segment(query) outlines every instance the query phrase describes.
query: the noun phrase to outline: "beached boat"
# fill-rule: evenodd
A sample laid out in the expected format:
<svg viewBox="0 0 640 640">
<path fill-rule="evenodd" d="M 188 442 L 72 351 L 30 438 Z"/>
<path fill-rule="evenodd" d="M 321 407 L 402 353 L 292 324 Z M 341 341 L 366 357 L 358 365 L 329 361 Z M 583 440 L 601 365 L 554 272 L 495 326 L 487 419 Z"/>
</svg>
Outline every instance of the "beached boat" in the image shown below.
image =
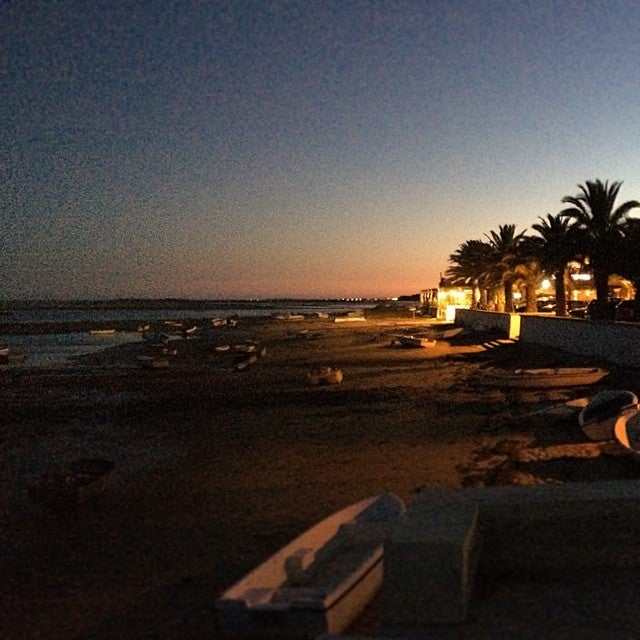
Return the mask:
<svg viewBox="0 0 640 640">
<path fill-rule="evenodd" d="M 167 333 L 161 332 L 152 332 L 146 331 L 142 333 L 142 340 L 146 343 L 154 345 L 160 345 L 164 346 L 170 341 L 170 337 Z"/>
<path fill-rule="evenodd" d="M 589 402 L 580 412 L 578 418 L 579 424 L 585 434 L 590 440 L 597 441 L 608 440 L 614 438 L 613 431 L 616 422 L 621 415 L 628 412 L 634 413 L 638 408 L 638 397 L 630 391 L 619 389 L 602 391 L 589 398 Z"/>
<path fill-rule="evenodd" d="M 139 366 L 145 369 L 153 369 L 168 368 L 170 365 L 169 359 L 166 357 L 156 357 L 152 356 L 140 355 L 138 359 Z"/>
<path fill-rule="evenodd" d="M 394 336 L 397 341 L 402 347 L 413 348 L 431 348 L 436 346 L 437 342 L 435 339 L 421 335 L 409 335 L 399 334 Z"/>
<path fill-rule="evenodd" d="M 393 494 L 385 493 L 352 505 L 323 520 L 286 546 L 224 592 L 215 604 L 218 628 L 223 637 L 247 637 L 269 639 L 313 638 L 320 634 L 340 634 L 355 620 L 381 587 L 383 574 L 383 543 L 390 531 L 398 522 L 405 510 L 402 500 Z"/>
<path fill-rule="evenodd" d="M 609 373 L 605 369 L 593 367 L 567 367 L 560 368 L 518 369 L 514 370 L 498 369 L 486 369 L 479 374 L 478 379 L 480 383 L 488 386 L 512 388 L 550 388 L 584 386 L 594 384 L 603 379 Z"/>
<path fill-rule="evenodd" d="M 455 327 L 441 328 L 437 327 L 430 327 L 424 331 L 424 335 L 437 340 L 445 340 L 450 339 L 458 335 L 463 331 L 463 327 Z"/>
<path fill-rule="evenodd" d="M 251 353 L 248 355 L 237 358 L 234 365 L 234 369 L 237 371 L 243 371 L 247 369 L 251 365 L 258 361 L 258 357 L 255 353 Z"/>
<path fill-rule="evenodd" d="M 305 316 L 302 314 L 294 314 L 288 313 L 290 314 L 276 314 L 274 317 L 279 320 L 292 321 L 301 321 L 305 319 Z"/>
<path fill-rule="evenodd" d="M 343 379 L 343 372 L 339 369 L 334 369 L 328 366 L 324 366 L 320 367 L 316 367 L 307 373 L 307 380 L 311 385 L 326 384 L 340 384 Z"/>
<path fill-rule="evenodd" d="M 631 453 L 638 462 L 640 462 L 640 410 L 633 411 L 627 412 L 618 417 L 614 426 L 614 437 L 617 442 Z"/>
</svg>

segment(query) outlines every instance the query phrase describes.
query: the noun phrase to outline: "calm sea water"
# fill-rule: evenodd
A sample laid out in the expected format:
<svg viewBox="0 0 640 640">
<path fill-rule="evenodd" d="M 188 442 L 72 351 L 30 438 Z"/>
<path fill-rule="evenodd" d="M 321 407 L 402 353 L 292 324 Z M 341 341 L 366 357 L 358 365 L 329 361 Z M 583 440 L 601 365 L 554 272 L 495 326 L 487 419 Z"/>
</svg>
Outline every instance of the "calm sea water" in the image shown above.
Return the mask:
<svg viewBox="0 0 640 640">
<path fill-rule="evenodd" d="M 155 321 L 166 320 L 200 319 L 205 318 L 238 316 L 239 317 L 264 317 L 281 313 L 339 313 L 351 310 L 371 308 L 376 303 L 352 302 L 307 302 L 303 301 L 261 302 L 257 301 L 253 303 L 245 303 L 234 308 L 227 306 L 204 310 L 199 308 L 189 309 L 60 309 L 50 308 L 16 309 L 5 315 L 0 315 L 0 335 L 2 331 L 2 325 L 9 323 L 76 322 L 138 321 L 142 324 Z"/>
<path fill-rule="evenodd" d="M 196 309 L 135 309 L 53 309 L 49 308 L 16 310 L 9 314 L 0 316 L 0 345 L 8 345 L 13 352 L 27 354 L 26 360 L 11 365 L 17 368 L 68 368 L 77 366 L 72 359 L 76 356 L 93 353 L 114 346 L 141 340 L 141 333 L 120 331 L 110 335 L 93 335 L 86 332 L 33 335 L 19 335 L 3 334 L 1 325 L 9 323 L 30 324 L 44 322 L 91 322 L 102 323 L 114 321 L 132 321 L 143 324 L 167 320 L 174 321 L 208 319 L 216 317 L 265 317 L 277 314 L 297 313 L 312 314 L 321 312 L 333 314 L 359 309 L 371 308 L 375 304 L 355 302 L 323 303 L 299 301 L 287 301 L 280 303 L 256 303 L 251 305 L 243 304 L 242 308 Z"/>
</svg>

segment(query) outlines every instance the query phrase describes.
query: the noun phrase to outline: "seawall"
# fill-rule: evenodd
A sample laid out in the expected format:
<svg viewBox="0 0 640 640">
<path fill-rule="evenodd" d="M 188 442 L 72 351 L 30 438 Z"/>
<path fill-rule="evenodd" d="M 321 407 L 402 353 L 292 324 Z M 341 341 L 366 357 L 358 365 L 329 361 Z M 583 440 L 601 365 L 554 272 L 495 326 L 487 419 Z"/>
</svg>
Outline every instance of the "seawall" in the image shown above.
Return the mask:
<svg viewBox="0 0 640 640">
<path fill-rule="evenodd" d="M 496 330 L 504 332 L 505 337 L 519 338 L 521 342 L 535 344 L 560 349 L 575 354 L 589 357 L 623 366 L 640 367 L 640 323 L 604 321 L 536 315 L 500 313 L 467 309 L 457 309 L 455 320 L 456 324 L 479 330 Z"/>
</svg>

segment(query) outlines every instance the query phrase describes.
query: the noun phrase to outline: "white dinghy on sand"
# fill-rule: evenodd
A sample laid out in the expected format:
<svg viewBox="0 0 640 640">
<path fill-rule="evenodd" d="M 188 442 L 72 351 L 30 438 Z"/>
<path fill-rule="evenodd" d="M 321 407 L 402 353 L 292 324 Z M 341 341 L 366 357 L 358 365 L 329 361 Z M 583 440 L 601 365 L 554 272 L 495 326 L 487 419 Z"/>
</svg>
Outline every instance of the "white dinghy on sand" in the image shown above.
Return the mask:
<svg viewBox="0 0 640 640">
<path fill-rule="evenodd" d="M 224 592 L 215 604 L 218 630 L 226 638 L 300 639 L 313 638 L 320 634 L 339 634 L 352 624 L 381 587 L 383 575 L 383 542 L 405 511 L 404 502 L 394 494 L 384 493 L 352 505 L 323 520 L 286 546 Z"/>
<path fill-rule="evenodd" d="M 614 435 L 613 431 L 617 420 L 622 415 L 628 413 L 635 413 L 638 409 L 638 397 L 630 391 L 619 389 L 602 391 L 589 398 L 589 402 L 580 412 L 578 418 L 579 424 L 585 434 L 590 440 L 599 441 L 613 439 Z"/>
</svg>

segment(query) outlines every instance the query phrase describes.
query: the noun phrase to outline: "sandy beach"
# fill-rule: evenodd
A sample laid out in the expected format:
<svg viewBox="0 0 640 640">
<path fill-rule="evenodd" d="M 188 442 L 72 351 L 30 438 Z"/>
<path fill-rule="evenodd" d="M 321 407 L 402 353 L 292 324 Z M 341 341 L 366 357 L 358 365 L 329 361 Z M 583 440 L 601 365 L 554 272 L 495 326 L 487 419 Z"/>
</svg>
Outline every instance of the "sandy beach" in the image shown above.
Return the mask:
<svg viewBox="0 0 640 640">
<path fill-rule="evenodd" d="M 214 600 L 219 593 L 292 538 L 339 508 L 383 491 L 393 491 L 409 504 L 422 485 L 455 487 L 639 478 L 640 469 L 615 443 L 588 443 L 575 422 L 536 414 L 541 408 L 618 386 L 640 393 L 640 370 L 611 369 L 606 379 L 589 388 L 512 391 L 481 386 L 476 375 L 485 367 L 600 365 L 569 354 L 506 343 L 488 352 L 484 345 L 496 336 L 464 333 L 430 348 L 401 348 L 393 335 L 421 328 L 432 321 L 390 316 L 343 324 L 315 318 L 296 322 L 256 319 L 227 328 L 200 330 L 188 339 L 175 340 L 168 368 L 141 369 L 139 355 L 149 355 L 149 346 L 139 342 L 82 358 L 82 368 L 51 371 L 2 371 L 3 402 L 0 407 L 2 466 L 2 550 L 0 554 L 0 639 L 215 638 Z M 34 498 L 28 489 L 43 475 L 79 457 L 110 459 L 116 465 L 110 482 L 103 491 L 76 505 Z M 338 385 L 309 385 L 306 373 L 321 364 L 341 369 L 345 379 Z M 257 360 L 241 372 L 233 366 L 243 354 L 234 347 L 249 344 L 259 347 Z M 355 631 L 375 632 L 375 616 L 370 612 Z"/>
</svg>

